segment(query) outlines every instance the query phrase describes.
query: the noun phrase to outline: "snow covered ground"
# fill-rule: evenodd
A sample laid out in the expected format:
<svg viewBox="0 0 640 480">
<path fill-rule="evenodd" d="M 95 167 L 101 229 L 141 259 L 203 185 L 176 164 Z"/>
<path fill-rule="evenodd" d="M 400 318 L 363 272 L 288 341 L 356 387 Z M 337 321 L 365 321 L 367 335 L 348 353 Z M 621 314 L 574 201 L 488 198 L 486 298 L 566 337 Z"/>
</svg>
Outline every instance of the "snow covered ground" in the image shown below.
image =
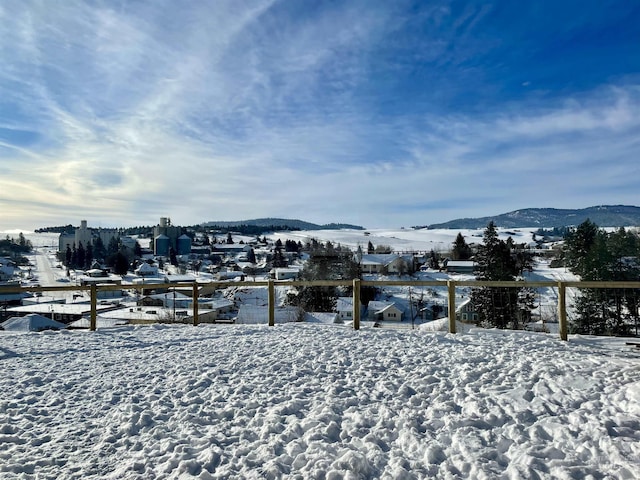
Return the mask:
<svg viewBox="0 0 640 480">
<path fill-rule="evenodd" d="M 461 233 L 469 245 L 481 243 L 484 229 L 412 229 L 375 229 L 366 231 L 345 229 L 335 230 L 321 230 L 278 232 L 267 235 L 270 239 L 284 241 L 288 239 L 300 242 L 304 244 L 313 239 L 323 242 L 328 241 L 355 249 L 359 246 L 366 250 L 369 241 L 375 246 L 385 245 L 391 247 L 394 252 L 411 251 L 417 251 L 428 252 L 432 250 L 439 252 L 445 252 L 450 251 L 457 235 Z M 510 235 L 515 243 L 522 243 L 531 244 L 533 240 L 533 234 L 540 227 L 524 227 L 515 229 L 498 228 L 499 238 L 506 240 Z"/>
<path fill-rule="evenodd" d="M 568 343 L 549 335 L 478 330 L 456 335 L 415 330 L 399 331 L 316 324 L 291 324 L 275 326 L 159 326 L 106 328 L 96 332 L 74 331 L 0 335 L 0 478 L 74 479 L 235 478 L 372 478 L 637 478 L 640 462 L 640 353 L 619 339 L 572 337 Z"/>
</svg>

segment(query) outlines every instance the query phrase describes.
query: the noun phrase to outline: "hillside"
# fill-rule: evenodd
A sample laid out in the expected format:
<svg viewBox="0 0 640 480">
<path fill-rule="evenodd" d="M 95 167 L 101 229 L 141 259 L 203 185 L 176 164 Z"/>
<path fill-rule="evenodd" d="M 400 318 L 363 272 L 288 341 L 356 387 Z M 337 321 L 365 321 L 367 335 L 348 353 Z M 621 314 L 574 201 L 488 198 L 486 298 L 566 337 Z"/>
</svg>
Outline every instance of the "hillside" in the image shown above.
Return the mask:
<svg viewBox="0 0 640 480">
<path fill-rule="evenodd" d="M 430 229 L 444 228 L 453 229 L 471 229 L 484 228 L 491 220 L 499 227 L 510 228 L 525 227 L 533 227 L 537 226 L 546 228 L 578 225 L 588 219 L 601 227 L 615 227 L 640 226 L 640 207 L 632 206 L 614 205 L 616 206 L 597 206 L 580 209 L 527 208 L 499 215 L 479 218 L 462 218 L 443 223 L 428 225 Z"/>
<path fill-rule="evenodd" d="M 296 219 L 268 218 L 255 219 L 238 221 L 211 221 L 201 224 L 206 227 L 219 227 L 224 228 L 246 226 L 264 227 L 265 228 L 273 227 L 279 230 L 287 229 L 290 230 L 310 230 L 333 229 L 350 229 L 365 230 L 362 226 L 338 223 L 333 223 L 322 225 L 312 223 Z"/>
</svg>

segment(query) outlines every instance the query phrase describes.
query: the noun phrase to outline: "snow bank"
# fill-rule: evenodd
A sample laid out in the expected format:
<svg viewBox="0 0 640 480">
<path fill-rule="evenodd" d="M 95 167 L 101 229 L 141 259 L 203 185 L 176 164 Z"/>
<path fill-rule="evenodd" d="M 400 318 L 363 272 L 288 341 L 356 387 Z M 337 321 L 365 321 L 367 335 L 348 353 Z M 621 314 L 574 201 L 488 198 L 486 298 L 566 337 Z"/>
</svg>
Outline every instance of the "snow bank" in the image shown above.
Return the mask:
<svg viewBox="0 0 640 480">
<path fill-rule="evenodd" d="M 67 325 L 37 314 L 30 314 L 20 317 L 11 317 L 2 323 L 2 327 L 5 331 L 16 332 L 37 332 L 45 330 L 55 330 L 66 329 Z"/>
<path fill-rule="evenodd" d="M 0 477 L 50 479 L 269 478 L 634 478 L 640 456 L 640 357 L 632 349 L 593 341 L 565 343 L 541 334 L 475 331 L 463 335 L 376 329 L 353 330 L 329 325 L 290 324 L 277 326 L 173 326 L 121 327 L 94 332 L 68 331 L 44 334 L 0 335 L 0 357 L 4 371 L 0 378 Z"/>
</svg>

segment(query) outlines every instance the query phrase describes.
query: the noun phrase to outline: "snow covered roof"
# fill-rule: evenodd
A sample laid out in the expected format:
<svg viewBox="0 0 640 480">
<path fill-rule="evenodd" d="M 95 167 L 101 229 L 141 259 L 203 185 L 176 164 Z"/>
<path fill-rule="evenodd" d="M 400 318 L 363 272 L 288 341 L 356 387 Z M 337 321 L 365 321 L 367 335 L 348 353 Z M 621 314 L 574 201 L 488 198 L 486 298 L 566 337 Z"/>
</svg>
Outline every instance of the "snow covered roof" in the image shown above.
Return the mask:
<svg viewBox="0 0 640 480">
<path fill-rule="evenodd" d="M 268 307 L 255 305 L 241 304 L 238 313 L 236 323 L 239 324 L 268 324 Z M 275 309 L 275 323 L 281 323 L 295 322 L 299 319 L 300 312 L 296 307 L 279 307 Z"/>
<path fill-rule="evenodd" d="M 50 319 L 38 314 L 29 314 L 21 317 L 12 317 L 2 323 L 2 327 L 5 331 L 20 332 L 27 332 L 34 331 L 36 332 L 46 330 L 55 330 L 66 329 L 67 325 Z"/>
<path fill-rule="evenodd" d="M 396 254 L 363 254 L 360 263 L 363 265 L 387 265 L 401 257 Z"/>
<path fill-rule="evenodd" d="M 368 305 L 368 310 L 377 313 L 381 313 L 386 310 L 391 306 L 395 306 L 395 302 L 375 301 L 370 301 Z"/>
<path fill-rule="evenodd" d="M 351 311 L 353 308 L 353 301 L 352 297 L 339 297 L 337 300 L 336 305 L 336 309 L 338 312 Z"/>
</svg>

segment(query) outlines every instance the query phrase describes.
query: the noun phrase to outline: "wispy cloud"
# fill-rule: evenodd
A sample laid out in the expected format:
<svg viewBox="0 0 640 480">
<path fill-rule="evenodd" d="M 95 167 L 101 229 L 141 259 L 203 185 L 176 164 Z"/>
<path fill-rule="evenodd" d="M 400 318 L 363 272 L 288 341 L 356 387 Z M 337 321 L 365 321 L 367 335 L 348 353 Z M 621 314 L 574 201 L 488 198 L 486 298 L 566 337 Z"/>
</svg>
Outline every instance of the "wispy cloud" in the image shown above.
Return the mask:
<svg viewBox="0 0 640 480">
<path fill-rule="evenodd" d="M 319 222 L 344 221 L 372 226 L 427 224 L 462 216 L 487 215 L 530 206 L 581 207 L 599 203 L 637 203 L 633 179 L 638 177 L 640 81 L 631 75 L 617 76 L 568 90 L 545 85 L 538 70 L 525 67 L 507 54 L 518 40 L 532 59 L 536 42 L 519 38 L 518 23 L 497 5 L 457 9 L 448 2 L 413 8 L 402 2 L 304 3 L 268 0 L 189 3 L 189 7 L 151 2 L 89 2 L 77 0 L 53 7 L 47 3 L 9 1 L 0 8 L 0 85 L 0 228 L 75 222 L 81 217 L 103 224 L 149 224 L 168 214 L 178 223 L 271 216 L 297 217 Z M 578 19 L 571 24 L 572 32 L 594 25 Z"/>
</svg>

